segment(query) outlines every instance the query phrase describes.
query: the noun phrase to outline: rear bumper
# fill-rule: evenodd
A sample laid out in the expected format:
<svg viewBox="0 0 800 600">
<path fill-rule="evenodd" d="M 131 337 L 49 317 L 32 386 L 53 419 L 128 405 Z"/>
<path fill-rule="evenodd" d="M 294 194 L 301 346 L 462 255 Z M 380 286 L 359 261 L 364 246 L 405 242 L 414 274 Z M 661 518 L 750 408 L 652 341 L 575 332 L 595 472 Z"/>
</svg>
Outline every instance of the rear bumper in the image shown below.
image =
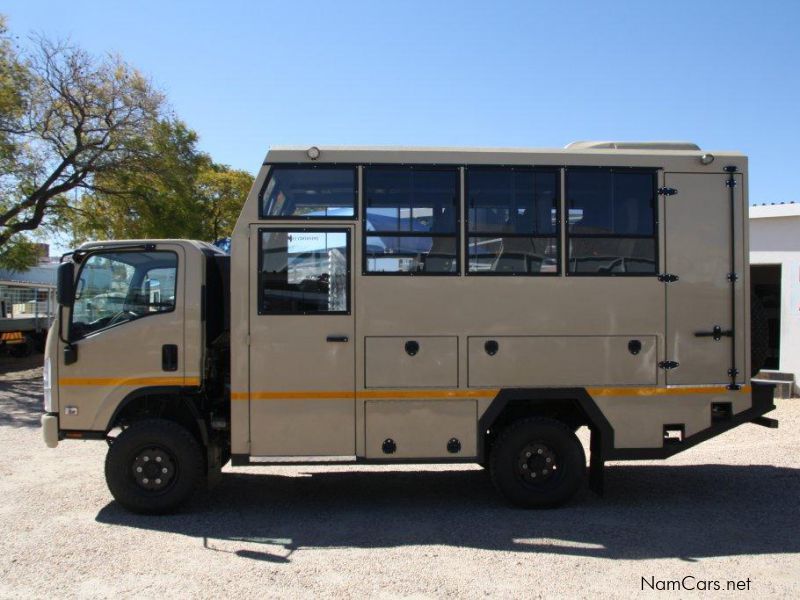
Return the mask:
<svg viewBox="0 0 800 600">
<path fill-rule="evenodd" d="M 59 432 L 58 415 L 54 413 L 47 413 L 42 416 L 41 421 L 43 438 L 48 448 L 57 448 L 59 441 Z"/>
<path fill-rule="evenodd" d="M 605 453 L 604 460 L 629 460 L 652 459 L 665 459 L 745 423 L 753 423 L 773 428 L 777 428 L 778 422 L 773 419 L 767 419 L 762 415 L 775 409 L 774 398 L 774 385 L 758 382 L 752 382 L 751 407 L 733 416 L 728 420 L 714 423 L 709 427 L 677 443 L 668 445 L 658 448 L 631 448 L 611 449 Z"/>
</svg>

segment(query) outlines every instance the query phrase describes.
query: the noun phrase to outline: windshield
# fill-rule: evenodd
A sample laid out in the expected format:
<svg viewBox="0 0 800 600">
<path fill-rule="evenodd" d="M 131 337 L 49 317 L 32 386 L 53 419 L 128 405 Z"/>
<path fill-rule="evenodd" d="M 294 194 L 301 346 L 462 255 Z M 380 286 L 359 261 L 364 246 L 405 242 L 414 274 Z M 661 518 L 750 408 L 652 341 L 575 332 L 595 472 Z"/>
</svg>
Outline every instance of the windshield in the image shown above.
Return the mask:
<svg viewBox="0 0 800 600">
<path fill-rule="evenodd" d="M 146 316 L 173 310 L 175 306 L 177 259 L 176 253 L 164 251 L 146 252 L 106 252 L 89 255 L 83 263 L 76 285 L 75 300 L 72 313 L 71 335 L 75 340 L 97 331 Z"/>
</svg>

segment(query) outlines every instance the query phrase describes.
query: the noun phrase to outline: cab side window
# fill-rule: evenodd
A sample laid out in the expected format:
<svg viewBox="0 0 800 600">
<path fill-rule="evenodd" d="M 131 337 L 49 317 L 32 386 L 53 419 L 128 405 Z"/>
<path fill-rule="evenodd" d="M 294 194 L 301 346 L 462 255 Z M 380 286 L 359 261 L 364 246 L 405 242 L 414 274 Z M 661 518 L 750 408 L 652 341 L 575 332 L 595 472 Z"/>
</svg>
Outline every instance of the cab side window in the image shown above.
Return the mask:
<svg viewBox="0 0 800 600">
<path fill-rule="evenodd" d="M 77 339 L 107 328 L 135 320 L 150 315 L 174 310 L 176 298 L 177 256 L 174 252 L 162 251 L 146 252 L 107 252 L 91 254 L 82 263 L 76 286 L 76 293 L 71 319 L 71 337 Z"/>
</svg>

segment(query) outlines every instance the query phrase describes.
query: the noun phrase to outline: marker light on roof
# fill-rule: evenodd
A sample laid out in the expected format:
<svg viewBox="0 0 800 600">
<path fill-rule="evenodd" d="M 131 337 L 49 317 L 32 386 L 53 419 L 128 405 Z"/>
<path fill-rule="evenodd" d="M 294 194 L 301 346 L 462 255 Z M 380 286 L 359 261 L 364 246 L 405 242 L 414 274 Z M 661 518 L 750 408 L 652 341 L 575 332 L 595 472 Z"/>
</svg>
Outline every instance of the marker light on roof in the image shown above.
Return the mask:
<svg viewBox="0 0 800 600">
<path fill-rule="evenodd" d="M 307 151 L 307 156 L 312 160 L 316 160 L 320 155 L 320 151 L 318 147 L 314 146 L 311 146 Z"/>
</svg>

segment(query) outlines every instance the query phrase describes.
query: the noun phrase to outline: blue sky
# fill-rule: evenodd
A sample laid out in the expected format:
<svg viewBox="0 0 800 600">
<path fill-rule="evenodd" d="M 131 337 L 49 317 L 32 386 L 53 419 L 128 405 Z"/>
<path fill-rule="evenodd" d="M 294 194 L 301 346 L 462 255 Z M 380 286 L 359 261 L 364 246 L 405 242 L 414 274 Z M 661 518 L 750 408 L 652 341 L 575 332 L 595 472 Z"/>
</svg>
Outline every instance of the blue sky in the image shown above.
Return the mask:
<svg viewBox="0 0 800 600">
<path fill-rule="evenodd" d="M 799 201 L 796 148 L 800 135 L 800 1 L 772 1 L 558 2 L 415 2 L 283 2 L 69 1 L 6 0 L 2 8 L 14 33 L 22 38 L 33 32 L 70 39 L 94 53 L 116 51 L 147 74 L 166 92 L 177 114 L 200 134 L 201 147 L 217 160 L 255 173 L 270 144 L 371 144 L 558 147 L 578 139 L 691 140 L 710 150 L 740 150 L 751 156 L 750 202 Z"/>
</svg>

